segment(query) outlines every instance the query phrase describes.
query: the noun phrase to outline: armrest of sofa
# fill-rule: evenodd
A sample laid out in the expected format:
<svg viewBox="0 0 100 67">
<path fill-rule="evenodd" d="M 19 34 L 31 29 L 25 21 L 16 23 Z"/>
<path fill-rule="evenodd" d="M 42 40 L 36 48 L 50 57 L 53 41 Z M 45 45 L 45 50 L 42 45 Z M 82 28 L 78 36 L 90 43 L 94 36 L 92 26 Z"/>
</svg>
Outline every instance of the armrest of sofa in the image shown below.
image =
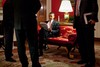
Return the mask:
<svg viewBox="0 0 100 67">
<path fill-rule="evenodd" d="M 76 34 L 75 34 L 70 34 L 68 37 L 69 42 L 70 42 L 73 46 L 76 40 L 77 36 Z"/>
</svg>

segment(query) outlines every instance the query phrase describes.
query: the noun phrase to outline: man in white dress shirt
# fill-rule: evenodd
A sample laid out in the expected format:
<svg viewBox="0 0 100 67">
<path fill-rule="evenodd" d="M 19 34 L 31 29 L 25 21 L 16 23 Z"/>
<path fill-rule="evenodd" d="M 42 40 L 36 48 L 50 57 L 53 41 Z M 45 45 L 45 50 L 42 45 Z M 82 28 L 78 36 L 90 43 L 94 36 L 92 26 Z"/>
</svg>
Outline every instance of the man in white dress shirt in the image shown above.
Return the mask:
<svg viewBox="0 0 100 67">
<path fill-rule="evenodd" d="M 40 55 L 43 55 L 43 50 L 42 52 L 43 48 L 43 44 L 45 44 L 44 47 L 44 49 L 47 49 L 47 42 L 46 41 L 48 37 L 55 37 L 59 35 L 59 22 L 55 20 L 54 21 L 55 15 L 53 12 L 50 12 L 49 15 L 49 19 L 50 20 L 46 21 L 47 27 L 48 29 L 41 28 L 41 30 L 39 32 L 39 43 Z"/>
</svg>

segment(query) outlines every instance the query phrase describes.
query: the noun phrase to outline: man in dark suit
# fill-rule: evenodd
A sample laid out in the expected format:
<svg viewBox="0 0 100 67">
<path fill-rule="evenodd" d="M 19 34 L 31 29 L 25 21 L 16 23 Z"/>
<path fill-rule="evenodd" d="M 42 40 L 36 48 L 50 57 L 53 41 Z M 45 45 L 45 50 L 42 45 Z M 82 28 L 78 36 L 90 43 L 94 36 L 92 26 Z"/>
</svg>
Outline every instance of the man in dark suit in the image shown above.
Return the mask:
<svg viewBox="0 0 100 67">
<path fill-rule="evenodd" d="M 55 37 L 59 35 L 59 28 L 60 30 L 59 25 L 59 21 L 58 23 L 55 19 L 54 21 L 55 15 L 53 12 L 50 12 L 49 15 L 49 21 L 46 21 L 47 29 L 44 29 L 42 26 L 41 29 L 39 32 L 39 42 L 40 56 L 44 55 L 43 54 L 43 43 L 44 45 L 44 49 L 47 49 L 48 48 L 47 44 L 47 40 L 46 42 L 47 38 L 51 37 Z"/>
<path fill-rule="evenodd" d="M 26 49 L 25 51 L 25 43 L 26 37 L 28 42 L 30 53 L 30 55 L 32 63 L 32 67 L 41 67 L 40 63 L 39 63 L 38 48 L 38 40 L 37 25 L 36 14 L 39 10 L 41 6 L 40 1 L 38 0 L 28 0 L 30 1 L 26 0 L 14 0 L 14 21 L 15 19 L 14 24 L 15 29 L 18 45 L 18 53 L 20 61 L 22 65 L 22 67 L 28 67 L 28 59 L 25 53 Z"/>
<path fill-rule="evenodd" d="M 13 34 L 14 30 L 13 32 L 14 28 L 14 6 L 13 8 L 12 0 L 2 0 L 4 1 L 3 8 L 3 17 L 4 31 L 4 39 L 5 51 L 5 55 L 6 61 L 15 62 L 15 61 L 12 57 L 13 53 L 12 55 L 13 43 Z"/>
<path fill-rule="evenodd" d="M 76 28 L 77 34 L 77 39 L 79 47 L 79 51 L 81 56 L 81 60 L 76 63 L 80 64 L 84 64 L 85 62 L 85 67 L 93 67 L 95 64 L 95 58 L 94 43 L 94 26 L 97 21 L 98 23 L 98 17 L 97 19 L 98 15 L 98 7 L 97 0 L 75 0 L 75 17 L 74 24 L 74 28 Z"/>
</svg>

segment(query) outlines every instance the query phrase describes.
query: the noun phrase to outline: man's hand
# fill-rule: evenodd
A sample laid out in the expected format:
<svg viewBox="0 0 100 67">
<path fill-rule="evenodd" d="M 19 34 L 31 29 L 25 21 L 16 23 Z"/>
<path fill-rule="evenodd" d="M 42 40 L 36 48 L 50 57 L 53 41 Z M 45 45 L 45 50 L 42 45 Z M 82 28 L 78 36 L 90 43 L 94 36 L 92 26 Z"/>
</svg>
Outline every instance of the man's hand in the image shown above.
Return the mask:
<svg viewBox="0 0 100 67">
<path fill-rule="evenodd" d="M 89 23 L 91 24 L 95 24 L 96 22 L 94 20 L 90 20 Z"/>
<path fill-rule="evenodd" d="M 47 28 L 49 29 L 47 30 L 51 32 L 53 30 L 51 28 Z"/>
</svg>

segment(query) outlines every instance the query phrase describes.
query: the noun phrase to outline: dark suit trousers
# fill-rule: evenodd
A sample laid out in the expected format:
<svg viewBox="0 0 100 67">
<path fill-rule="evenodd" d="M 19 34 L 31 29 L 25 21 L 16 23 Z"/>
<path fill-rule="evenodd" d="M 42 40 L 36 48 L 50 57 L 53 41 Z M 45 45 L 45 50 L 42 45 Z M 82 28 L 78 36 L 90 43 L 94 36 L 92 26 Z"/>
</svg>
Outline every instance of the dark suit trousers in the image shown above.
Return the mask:
<svg viewBox="0 0 100 67">
<path fill-rule="evenodd" d="M 51 34 L 52 33 L 48 31 L 43 29 L 42 27 L 41 30 L 39 32 L 39 45 L 40 53 L 43 49 L 43 44 L 45 44 L 44 48 L 46 48 L 47 42 L 47 38 L 52 37 L 54 36 Z"/>
<path fill-rule="evenodd" d="M 46 39 L 47 41 L 48 35 L 48 31 L 47 31 L 42 28 L 41 29 L 39 32 L 39 45 L 40 53 L 42 53 L 43 48 L 43 44 L 45 44 L 45 49 L 47 44 L 47 43 Z"/>
<path fill-rule="evenodd" d="M 7 24 L 5 21 L 4 28 L 4 39 L 5 51 L 5 55 L 6 59 L 8 58 L 12 58 L 10 57 L 14 54 L 12 54 L 13 44 L 13 38 L 14 26 L 13 21 L 7 21 Z"/>
<path fill-rule="evenodd" d="M 25 47 L 25 43 L 26 37 L 28 42 L 30 54 L 32 62 L 32 66 L 33 66 L 38 63 L 39 58 L 38 57 L 38 44 L 37 33 L 37 29 L 30 28 L 32 29 L 24 30 L 16 30 L 15 29 L 18 43 L 18 52 L 19 58 L 22 64 L 23 65 L 28 64 L 27 55 L 26 57 L 25 51 L 26 51 Z"/>
<path fill-rule="evenodd" d="M 80 56 L 81 54 L 81 59 L 87 62 L 93 63 L 94 65 L 95 61 L 95 57 L 94 46 L 94 25 L 88 24 L 83 27 L 81 26 L 77 26 L 76 31 L 77 29 L 77 36 L 79 48 Z"/>
</svg>

